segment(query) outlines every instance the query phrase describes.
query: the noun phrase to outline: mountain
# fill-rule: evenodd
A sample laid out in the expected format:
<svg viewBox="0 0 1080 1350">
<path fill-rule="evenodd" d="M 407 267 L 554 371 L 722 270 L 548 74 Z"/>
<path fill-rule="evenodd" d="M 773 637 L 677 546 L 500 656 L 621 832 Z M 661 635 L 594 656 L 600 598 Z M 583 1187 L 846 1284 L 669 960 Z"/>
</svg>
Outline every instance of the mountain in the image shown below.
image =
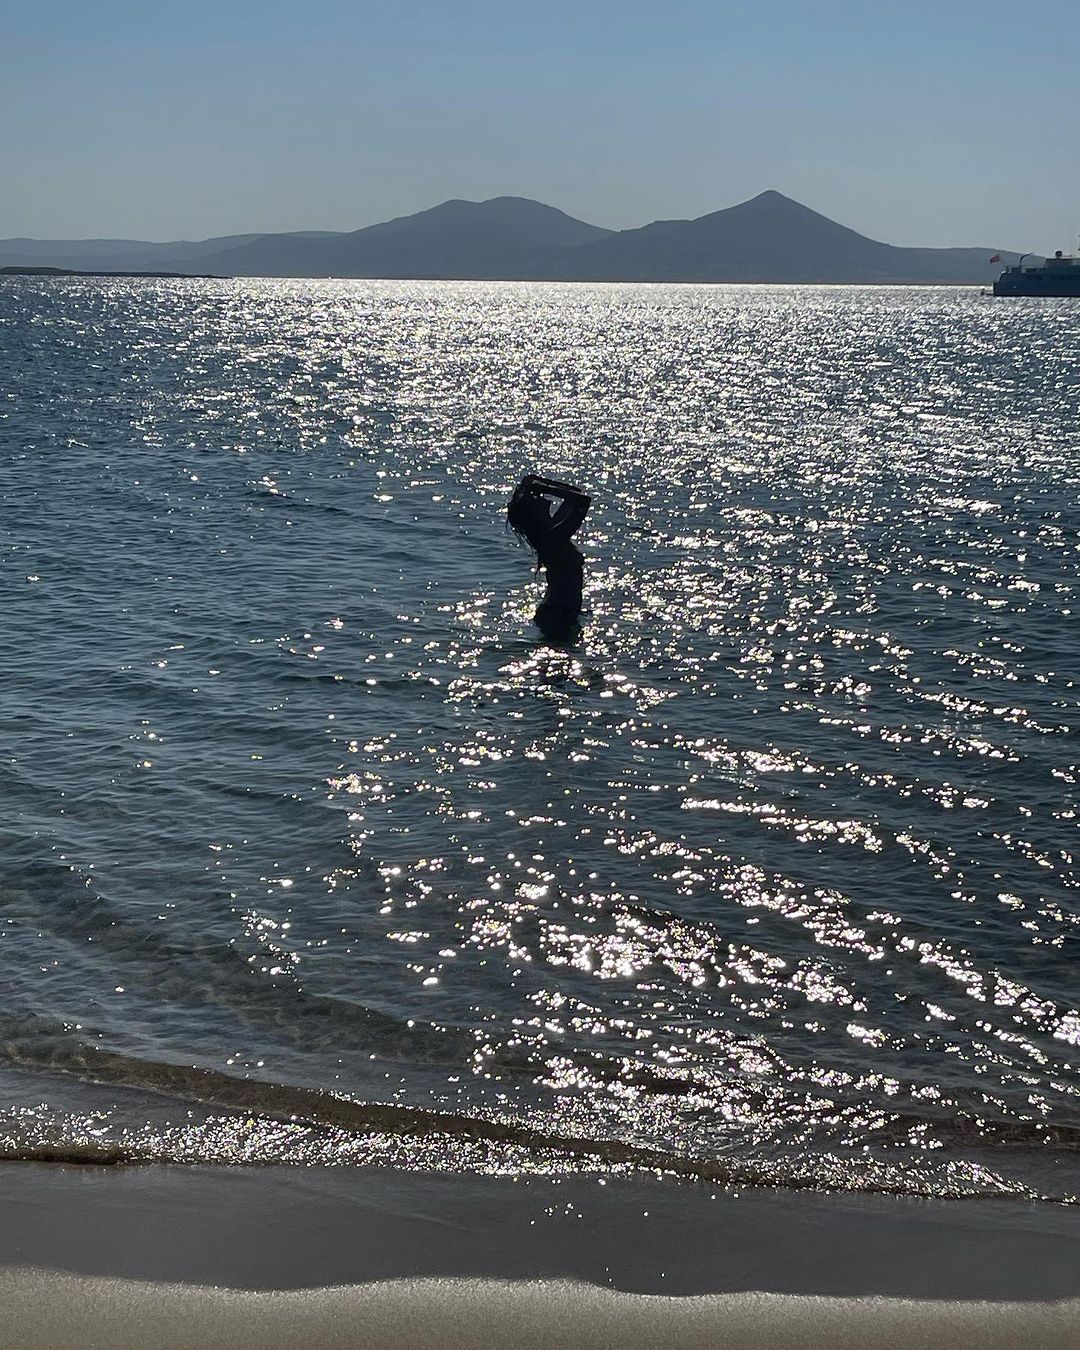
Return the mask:
<svg viewBox="0 0 1080 1350">
<path fill-rule="evenodd" d="M 199 264 L 208 270 L 233 275 L 407 278 L 510 278 L 521 274 L 533 258 L 606 238 L 611 232 L 575 219 L 556 209 L 525 198 L 499 197 L 480 203 L 453 199 L 430 209 L 325 240 L 308 240 L 272 234 L 232 249 L 204 256 Z"/>
<path fill-rule="evenodd" d="M 621 281 L 718 282 L 965 282 L 986 280 L 995 273 L 987 265 L 993 249 L 919 249 L 895 247 L 869 239 L 775 191 L 767 191 L 744 203 L 691 220 L 658 221 L 637 229 L 626 230 L 575 251 L 573 255 L 549 260 L 560 279 Z"/>
<path fill-rule="evenodd" d="M 482 202 L 451 200 L 421 212 L 351 232 L 242 235 L 195 242 L 148 244 L 135 241 L 0 241 L 0 266 L 42 264 L 86 270 L 154 270 L 248 276 L 688 282 L 925 283 L 955 284 L 989 281 L 997 272 L 988 262 L 993 248 L 901 248 L 868 238 L 775 191 L 767 191 L 745 202 L 692 220 L 660 220 L 636 229 L 609 231 L 576 219 L 552 207 L 525 198 L 501 197 Z M 1014 262 L 1017 255 L 1002 253 L 1003 262 Z"/>
<path fill-rule="evenodd" d="M 260 234 L 250 233 L 195 241 L 152 242 L 120 239 L 44 240 L 17 238 L 0 240 L 0 266 L 46 265 L 75 270 L 157 270 L 166 265 L 180 271 L 195 269 L 183 264 L 193 264 L 205 256 L 226 251 L 262 238 Z M 297 237 L 308 239 L 331 238 L 331 232 L 304 232 Z M 282 235 L 275 237 L 287 239 L 297 236 Z"/>
</svg>

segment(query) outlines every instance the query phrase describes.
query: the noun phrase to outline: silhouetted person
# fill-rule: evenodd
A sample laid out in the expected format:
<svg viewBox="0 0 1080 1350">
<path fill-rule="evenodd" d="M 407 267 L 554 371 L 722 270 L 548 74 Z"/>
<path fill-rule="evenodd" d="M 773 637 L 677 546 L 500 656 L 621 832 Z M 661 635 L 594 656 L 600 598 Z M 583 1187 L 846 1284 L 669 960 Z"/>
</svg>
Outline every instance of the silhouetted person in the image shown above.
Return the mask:
<svg viewBox="0 0 1080 1350">
<path fill-rule="evenodd" d="M 508 505 L 507 516 L 510 527 L 532 547 L 545 571 L 547 584 L 544 597 L 535 614 L 535 621 L 546 638 L 558 642 L 571 641 L 578 633 L 582 602 L 583 556 L 571 539 L 584 520 L 591 504 L 591 497 L 571 485 L 529 474 L 519 483 Z"/>
</svg>

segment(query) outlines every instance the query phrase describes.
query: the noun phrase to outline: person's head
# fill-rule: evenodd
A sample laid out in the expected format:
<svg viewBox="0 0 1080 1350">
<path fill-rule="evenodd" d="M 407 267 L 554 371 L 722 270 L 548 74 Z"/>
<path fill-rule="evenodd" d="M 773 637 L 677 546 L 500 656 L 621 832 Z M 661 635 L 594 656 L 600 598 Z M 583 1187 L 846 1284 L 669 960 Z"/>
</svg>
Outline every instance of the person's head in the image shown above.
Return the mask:
<svg viewBox="0 0 1080 1350">
<path fill-rule="evenodd" d="M 545 509 L 541 498 L 534 489 L 532 476 L 523 479 L 516 488 L 508 504 L 507 511 L 507 519 L 509 526 L 520 539 L 537 552 L 536 534 L 548 513 Z"/>
<path fill-rule="evenodd" d="M 534 499 L 528 480 L 523 480 L 516 487 L 507 507 L 507 519 L 511 529 L 520 537 L 528 541 L 528 531 L 533 515 L 532 503 Z"/>
</svg>

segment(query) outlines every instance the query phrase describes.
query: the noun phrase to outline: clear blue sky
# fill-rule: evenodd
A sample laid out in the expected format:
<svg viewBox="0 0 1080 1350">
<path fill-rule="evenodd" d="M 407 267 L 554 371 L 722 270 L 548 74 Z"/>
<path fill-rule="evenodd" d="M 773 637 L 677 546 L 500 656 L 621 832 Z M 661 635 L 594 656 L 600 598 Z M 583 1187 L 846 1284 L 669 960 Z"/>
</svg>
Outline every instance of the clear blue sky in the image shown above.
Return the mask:
<svg viewBox="0 0 1080 1350">
<path fill-rule="evenodd" d="M 350 228 L 424 208 L 450 196 L 531 195 L 598 224 L 621 227 L 657 218 L 701 215 L 772 186 L 872 236 L 903 244 L 968 244 L 1041 249 L 1074 245 L 1080 226 L 1080 3 L 1052 0 L 1026 11 L 1016 3 L 908 0 L 756 0 L 574 0 L 183 0 L 0 0 L 0 236 L 181 238 L 252 230 Z"/>
</svg>

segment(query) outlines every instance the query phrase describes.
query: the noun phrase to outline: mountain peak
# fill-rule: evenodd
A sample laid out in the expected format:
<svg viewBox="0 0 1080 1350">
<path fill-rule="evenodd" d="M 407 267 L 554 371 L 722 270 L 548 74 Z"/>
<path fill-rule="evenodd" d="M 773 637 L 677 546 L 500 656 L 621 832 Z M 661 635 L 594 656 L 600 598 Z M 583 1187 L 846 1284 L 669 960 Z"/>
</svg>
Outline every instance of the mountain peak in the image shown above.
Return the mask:
<svg viewBox="0 0 1080 1350">
<path fill-rule="evenodd" d="M 565 230 L 571 223 L 575 228 L 575 233 L 583 237 L 599 237 L 611 232 L 601 227 L 594 226 L 576 219 L 558 208 L 527 197 L 508 195 L 500 195 L 482 200 L 451 199 L 405 220 L 418 219 L 435 214 L 447 214 L 514 228 L 532 228 L 544 231 L 554 228 Z"/>
<path fill-rule="evenodd" d="M 744 201 L 731 209 L 736 210 L 752 207 L 788 210 L 816 214 L 804 204 L 774 189 L 768 189 Z"/>
</svg>

